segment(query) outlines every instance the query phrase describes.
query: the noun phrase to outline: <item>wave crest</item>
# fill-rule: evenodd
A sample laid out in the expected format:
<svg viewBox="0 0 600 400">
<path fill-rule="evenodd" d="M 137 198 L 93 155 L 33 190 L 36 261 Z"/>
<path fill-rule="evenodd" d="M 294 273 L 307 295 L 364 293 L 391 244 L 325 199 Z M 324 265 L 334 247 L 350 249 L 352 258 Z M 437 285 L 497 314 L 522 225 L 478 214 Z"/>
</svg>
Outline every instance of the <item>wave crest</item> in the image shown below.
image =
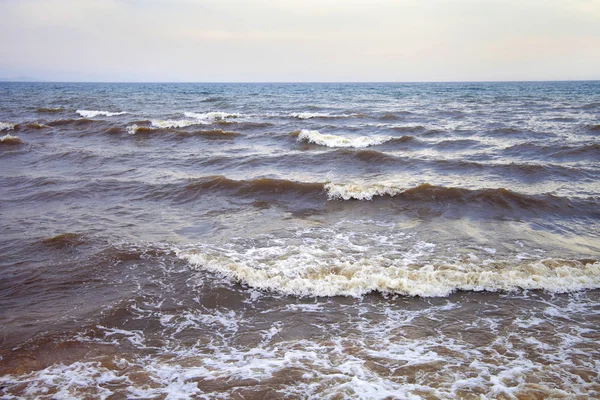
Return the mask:
<svg viewBox="0 0 600 400">
<path fill-rule="evenodd" d="M 19 137 L 8 134 L 0 138 L 0 144 L 9 145 L 16 145 L 21 144 L 23 143 Z"/>
<path fill-rule="evenodd" d="M 499 262 L 494 265 L 480 264 L 427 263 L 420 265 L 379 257 L 354 257 L 326 258 L 322 249 L 312 249 L 307 245 L 283 249 L 266 249 L 265 256 L 258 257 L 255 251 L 232 254 L 211 252 L 187 253 L 179 256 L 196 268 L 219 274 L 253 288 L 299 297 L 334 296 L 360 297 L 372 292 L 425 297 L 443 297 L 457 291 L 513 292 L 519 290 L 543 290 L 554 293 L 563 293 L 600 287 L 600 262 L 585 262 L 573 260 L 538 260 L 515 265 Z M 418 243 L 420 247 L 434 246 L 426 243 Z"/>
<path fill-rule="evenodd" d="M 368 136 L 350 137 L 328 134 L 322 134 L 316 130 L 304 130 L 306 129 L 300 131 L 297 141 L 300 142 L 306 142 L 324 146 L 336 148 L 345 147 L 362 148 L 381 144 L 389 141 L 395 138 L 388 136 Z"/>
<path fill-rule="evenodd" d="M 127 114 L 129 113 L 124 111 L 118 112 L 101 111 L 95 110 L 77 110 L 76 113 L 85 118 L 93 118 L 97 116 L 106 116 L 108 117 L 122 115 Z"/>
<path fill-rule="evenodd" d="M 17 124 L 8 123 L 2 122 L 0 122 L 0 131 L 7 130 L 14 130 Z"/>
<path fill-rule="evenodd" d="M 328 183 L 324 185 L 324 187 L 330 200 L 349 200 L 353 199 L 360 200 L 371 200 L 376 196 L 383 196 L 387 195 L 392 197 L 402 192 L 403 189 L 392 186 L 387 186 L 379 184 L 366 184 L 354 183 L 340 184 Z"/>
</svg>

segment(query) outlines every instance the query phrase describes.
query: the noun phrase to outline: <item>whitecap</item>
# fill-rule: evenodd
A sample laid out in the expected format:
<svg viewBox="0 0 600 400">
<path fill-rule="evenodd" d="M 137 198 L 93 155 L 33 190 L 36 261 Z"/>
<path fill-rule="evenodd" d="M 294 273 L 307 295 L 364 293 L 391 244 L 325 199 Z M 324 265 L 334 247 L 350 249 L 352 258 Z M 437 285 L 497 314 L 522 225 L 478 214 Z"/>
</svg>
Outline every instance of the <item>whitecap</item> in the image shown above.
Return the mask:
<svg viewBox="0 0 600 400">
<path fill-rule="evenodd" d="M 218 274 L 256 289 L 297 296 L 346 296 L 359 297 L 372 292 L 425 297 L 443 297 L 460 290 L 465 291 L 511 292 L 521 290 L 543 290 L 554 293 L 561 293 L 600 288 L 600 262 L 582 262 L 574 260 L 542 259 L 515 262 L 505 258 L 494 260 L 458 260 L 437 255 L 436 245 L 395 230 L 375 234 L 360 231 L 354 232 L 333 227 L 294 232 L 290 239 L 280 240 L 260 238 L 252 242 L 231 240 L 228 246 L 211 246 L 204 244 L 192 250 L 181 251 L 177 254 L 194 268 Z"/>
<path fill-rule="evenodd" d="M 328 183 L 323 186 L 330 200 L 340 199 L 338 200 L 348 200 L 352 199 L 361 200 L 371 200 L 376 196 L 394 196 L 402 192 L 404 189 L 397 187 L 378 184 L 347 183 L 343 184 Z"/>
<path fill-rule="evenodd" d="M 184 112 L 184 116 L 188 118 L 193 118 L 198 120 L 210 122 L 223 121 L 227 119 L 236 118 L 240 118 L 244 115 L 237 113 L 215 112 L 200 113 L 188 112 Z"/>
<path fill-rule="evenodd" d="M 301 112 L 299 113 L 292 113 L 288 115 L 291 117 L 301 119 L 324 118 L 338 118 L 351 117 L 355 115 L 351 114 L 340 114 L 320 113 Z"/>
<path fill-rule="evenodd" d="M 127 114 L 129 113 L 124 111 L 118 112 L 101 111 L 95 110 L 77 110 L 76 113 L 85 118 L 93 118 L 97 116 L 106 116 L 108 117 L 122 115 Z"/>
<path fill-rule="evenodd" d="M 350 137 L 328 134 L 322 134 L 316 130 L 310 130 L 302 129 L 297 140 L 300 142 L 306 142 L 329 147 L 338 148 L 344 147 L 361 148 L 376 145 L 380 145 L 394 138 L 390 136 L 366 136 Z"/>
<path fill-rule="evenodd" d="M 0 138 L 0 143 L 3 144 L 7 144 L 9 145 L 14 144 L 20 144 L 22 143 L 21 139 L 17 136 L 16 136 L 8 134 L 1 137 Z"/>
<path fill-rule="evenodd" d="M 176 128 L 182 128 L 197 125 L 205 125 L 210 122 L 199 120 L 152 120 L 150 124 L 154 127 L 163 129 Z"/>
<path fill-rule="evenodd" d="M 14 130 L 16 124 L 1 122 L 0 123 L 0 131 L 7 130 Z"/>
<path fill-rule="evenodd" d="M 183 254 L 183 258 L 196 268 L 218 273 L 258 289 L 298 296 L 347 296 L 358 297 L 374 292 L 425 297 L 444 297 L 456 291 L 503 291 L 507 292 L 524 289 L 563 293 L 600 287 L 600 263 L 577 265 L 564 264 L 556 267 L 549 267 L 541 261 L 517 265 L 507 265 L 496 270 L 486 265 L 469 264 L 468 268 L 450 264 L 411 266 L 389 260 L 366 256 L 358 259 L 337 259 L 320 257 L 319 251 L 303 248 L 276 259 L 264 260 L 262 264 L 251 258 L 225 256 L 207 252 Z"/>
</svg>

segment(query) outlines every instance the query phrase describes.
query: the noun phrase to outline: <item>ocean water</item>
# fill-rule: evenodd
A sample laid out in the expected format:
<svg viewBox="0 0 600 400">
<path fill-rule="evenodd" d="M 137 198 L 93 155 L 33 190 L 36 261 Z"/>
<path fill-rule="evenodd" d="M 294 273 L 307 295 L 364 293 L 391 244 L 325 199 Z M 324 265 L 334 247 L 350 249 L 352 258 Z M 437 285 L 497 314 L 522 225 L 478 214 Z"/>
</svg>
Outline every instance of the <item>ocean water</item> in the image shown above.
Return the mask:
<svg viewBox="0 0 600 400">
<path fill-rule="evenodd" d="M 126 399 L 238 398 L 243 399 L 485 399 L 600 398 L 600 82 L 532 82 L 528 83 L 300 84 L 118 84 L 0 83 L 0 397 L 8 399 Z"/>
</svg>

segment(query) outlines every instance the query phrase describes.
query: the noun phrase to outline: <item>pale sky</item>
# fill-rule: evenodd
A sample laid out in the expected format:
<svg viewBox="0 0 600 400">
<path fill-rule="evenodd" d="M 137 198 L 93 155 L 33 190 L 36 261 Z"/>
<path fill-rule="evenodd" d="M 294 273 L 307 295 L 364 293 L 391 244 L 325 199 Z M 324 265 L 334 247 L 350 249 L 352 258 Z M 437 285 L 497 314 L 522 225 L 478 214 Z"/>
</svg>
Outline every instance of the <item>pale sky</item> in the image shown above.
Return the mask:
<svg viewBox="0 0 600 400">
<path fill-rule="evenodd" d="M 27 76 L 53 81 L 271 82 L 334 81 L 399 81 L 565 80 L 600 79 L 600 0 L 235 0 L 0 0 L 0 79 Z"/>
</svg>

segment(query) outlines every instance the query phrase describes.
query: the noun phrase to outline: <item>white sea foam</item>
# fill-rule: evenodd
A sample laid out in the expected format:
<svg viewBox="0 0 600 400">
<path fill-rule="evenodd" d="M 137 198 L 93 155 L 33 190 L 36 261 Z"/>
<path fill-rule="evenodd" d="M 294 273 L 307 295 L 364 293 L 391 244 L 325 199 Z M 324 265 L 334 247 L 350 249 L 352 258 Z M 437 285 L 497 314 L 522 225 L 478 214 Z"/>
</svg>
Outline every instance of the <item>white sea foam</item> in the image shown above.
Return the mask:
<svg viewBox="0 0 600 400">
<path fill-rule="evenodd" d="M 5 144 L 18 144 L 22 143 L 21 139 L 17 136 L 7 134 L 1 137 L 0 138 L 0 143 Z"/>
<path fill-rule="evenodd" d="M 316 130 L 310 130 L 302 129 L 297 139 L 300 143 L 303 141 L 329 147 L 338 148 L 348 147 L 355 148 L 362 148 L 382 144 L 394 138 L 390 136 L 366 136 L 350 137 L 328 134 L 322 134 Z"/>
<path fill-rule="evenodd" d="M 197 120 L 205 121 L 209 122 L 222 121 L 229 119 L 240 118 L 244 115 L 237 113 L 215 112 L 199 113 L 189 112 L 185 112 L 184 115 L 188 118 L 193 118 Z"/>
<path fill-rule="evenodd" d="M 330 200 L 340 199 L 341 200 L 348 200 L 352 199 L 361 200 L 371 200 L 376 196 L 394 196 L 402 192 L 404 189 L 389 185 L 388 186 L 380 184 L 352 183 L 341 184 L 327 183 L 324 188 Z"/>
<path fill-rule="evenodd" d="M 577 266 L 564 265 L 556 268 L 550 268 L 541 262 L 505 267 L 498 271 L 485 266 L 471 265 L 464 271 L 464 266 L 444 265 L 426 265 L 414 268 L 403 265 L 388 265 L 384 262 L 367 258 L 356 260 L 320 260 L 317 254 L 307 254 L 310 250 L 305 247 L 303 256 L 291 255 L 282 259 L 272 260 L 266 265 L 251 259 L 237 259 L 217 256 L 204 253 L 192 253 L 182 256 L 195 266 L 205 270 L 219 273 L 256 288 L 297 296 L 360 296 L 374 291 L 414 296 L 429 297 L 446 296 L 458 290 L 469 291 L 512 291 L 520 289 L 538 289 L 560 293 L 600 287 L 600 263 Z"/>
<path fill-rule="evenodd" d="M 137 131 L 141 128 L 136 124 L 132 124 L 134 125 L 127 126 L 126 130 L 128 134 L 133 135 L 138 132 Z"/>
<path fill-rule="evenodd" d="M 172 119 L 166 120 L 156 119 L 151 121 L 151 126 L 162 129 L 179 128 L 183 128 L 196 125 L 208 125 L 217 122 L 227 121 L 229 119 L 240 118 L 244 115 L 236 113 L 214 112 L 201 113 L 187 112 L 182 113 L 187 119 Z"/>
<path fill-rule="evenodd" d="M 282 335 L 285 324 L 279 321 L 258 331 L 262 340 L 251 346 L 240 346 L 232 340 L 237 334 L 236 330 L 221 332 L 216 325 L 209 343 L 199 342 L 191 346 L 182 345 L 180 325 L 187 320 L 169 318 L 163 343 L 154 356 L 107 355 L 98 360 L 74 362 L 68 365 L 56 364 L 27 374 L 1 376 L 0 382 L 10 394 L 15 388 L 28 397 L 44 397 L 51 389 L 54 398 L 107 398 L 111 396 L 139 398 L 229 398 L 252 381 L 253 393 L 266 393 L 275 385 L 281 397 L 367 399 L 464 398 L 465 394 L 487 398 L 518 398 L 532 393 L 552 398 L 567 398 L 571 394 L 586 397 L 594 392 L 595 384 L 580 378 L 589 370 L 595 376 L 596 363 L 578 347 L 590 342 L 578 332 L 561 335 L 561 345 L 550 346 L 537 338 L 510 331 L 502 333 L 489 344 L 472 344 L 451 329 L 439 330 L 433 335 L 426 331 L 417 337 L 405 334 L 405 329 L 422 328 L 424 323 L 462 306 L 453 302 L 450 305 L 426 307 L 420 310 L 397 308 L 366 307 L 363 314 L 353 317 L 348 326 L 330 327 L 318 321 L 332 311 L 325 309 L 314 321 L 323 331 L 324 338 L 286 339 Z M 115 347 L 132 346 L 140 353 L 148 348 L 145 341 L 131 340 L 139 331 L 132 334 L 123 329 L 102 330 L 109 339 L 118 338 Z M 246 324 L 256 331 L 253 321 L 244 321 L 240 315 L 228 316 Z M 522 348 L 533 350 L 536 358 L 528 358 Z M 99 338 L 93 341 L 105 344 L 110 342 Z M 154 336 L 153 343 L 160 343 L 160 339 Z"/>
<path fill-rule="evenodd" d="M 303 232 L 297 232 L 293 240 L 259 241 L 250 246 L 244 245 L 223 247 L 201 246 L 196 250 L 180 252 L 180 256 L 196 268 L 219 274 L 257 289 L 298 296 L 361 296 L 371 292 L 377 292 L 426 297 L 446 296 L 456 291 L 509 291 L 538 289 L 556 293 L 571 292 L 586 289 L 600 288 L 600 262 L 587 263 L 565 260 L 538 260 L 519 262 L 504 260 L 479 259 L 461 260 L 434 258 L 436 245 L 396 233 L 373 235 L 322 229 Z"/>
<path fill-rule="evenodd" d="M 7 130 L 14 130 L 16 124 L 8 123 L 4 122 L 0 122 L 0 131 Z"/>
<path fill-rule="evenodd" d="M 97 116 L 106 116 L 108 117 L 122 115 L 127 114 L 129 113 L 124 111 L 118 112 L 101 111 L 95 110 L 77 110 L 76 112 L 81 116 L 85 118 L 93 118 Z"/>
<path fill-rule="evenodd" d="M 205 125 L 209 123 L 201 120 L 191 120 L 152 120 L 150 124 L 154 127 L 162 129 L 177 128 L 182 128 L 190 126 L 199 125 Z"/>
<path fill-rule="evenodd" d="M 324 118 L 341 118 L 357 116 L 359 114 L 341 114 L 321 113 L 301 112 L 299 113 L 292 113 L 288 116 L 295 118 L 301 119 Z"/>
</svg>

